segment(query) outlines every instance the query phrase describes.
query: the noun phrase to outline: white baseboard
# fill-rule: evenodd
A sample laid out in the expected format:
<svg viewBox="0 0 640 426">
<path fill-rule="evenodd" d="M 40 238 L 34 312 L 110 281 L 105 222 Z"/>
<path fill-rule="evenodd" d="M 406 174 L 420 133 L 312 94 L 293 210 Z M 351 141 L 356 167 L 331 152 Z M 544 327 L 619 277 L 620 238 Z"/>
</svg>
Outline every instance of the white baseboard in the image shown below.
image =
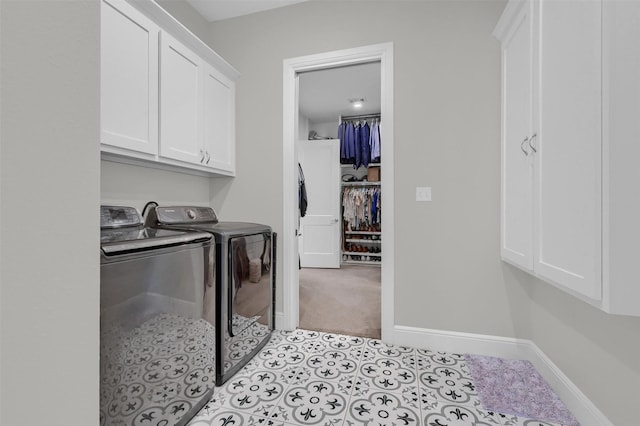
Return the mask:
<svg viewBox="0 0 640 426">
<path fill-rule="evenodd" d="M 527 341 L 527 346 L 523 348 L 524 352 L 528 352 L 524 358 L 528 360 L 532 363 L 578 420 L 582 426 L 613 426 L 613 424 L 589 399 L 553 362 L 537 345 L 531 341 Z"/>
<path fill-rule="evenodd" d="M 468 353 L 514 359 L 525 359 L 531 362 L 578 420 L 582 426 L 614 426 L 607 418 L 552 361 L 533 341 L 522 339 L 508 338 L 485 335 L 426 329 L 395 325 L 391 343 L 410 347 L 427 348 L 440 351 L 463 354 Z"/>
<path fill-rule="evenodd" d="M 277 312 L 276 310 L 275 315 L 275 329 L 278 330 L 287 330 L 287 327 L 285 327 L 285 320 L 284 313 L 282 312 Z"/>
<path fill-rule="evenodd" d="M 426 329 L 396 325 L 394 328 L 394 339 L 388 343 L 412 347 L 425 348 L 433 348 L 439 351 L 454 353 L 470 353 L 507 358 L 521 358 L 521 348 L 524 341 L 519 339 L 457 332 Z"/>
</svg>

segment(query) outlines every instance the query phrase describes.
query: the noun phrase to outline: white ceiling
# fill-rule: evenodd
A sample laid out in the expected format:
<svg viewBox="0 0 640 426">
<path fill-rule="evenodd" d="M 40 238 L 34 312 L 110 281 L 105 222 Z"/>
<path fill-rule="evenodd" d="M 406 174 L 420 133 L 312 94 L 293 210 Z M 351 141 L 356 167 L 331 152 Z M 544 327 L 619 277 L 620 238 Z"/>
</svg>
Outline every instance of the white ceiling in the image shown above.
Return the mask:
<svg viewBox="0 0 640 426">
<path fill-rule="evenodd" d="M 339 115 L 355 115 L 375 113 L 380 113 L 380 91 L 381 87 L 380 70 L 380 62 L 307 72 L 300 75 L 299 85 L 300 91 L 299 102 L 300 112 L 314 123 L 337 121 Z M 250 14 L 302 2 L 308 0 L 187 0 L 207 21 L 212 22 Z M 349 102 L 350 99 L 361 99 L 365 99 L 364 107 L 359 110 L 354 110 Z"/>
<path fill-rule="evenodd" d="M 212 22 L 245 15 L 281 7 L 302 2 L 307 0 L 187 0 L 207 21 Z"/>
<path fill-rule="evenodd" d="M 299 77 L 299 111 L 308 118 L 311 122 L 318 123 L 337 121 L 339 115 L 346 116 L 376 113 L 380 113 L 381 97 L 381 85 L 380 62 L 361 64 L 301 73 Z M 349 100 L 365 98 L 364 108 L 357 110 L 353 108 Z"/>
</svg>

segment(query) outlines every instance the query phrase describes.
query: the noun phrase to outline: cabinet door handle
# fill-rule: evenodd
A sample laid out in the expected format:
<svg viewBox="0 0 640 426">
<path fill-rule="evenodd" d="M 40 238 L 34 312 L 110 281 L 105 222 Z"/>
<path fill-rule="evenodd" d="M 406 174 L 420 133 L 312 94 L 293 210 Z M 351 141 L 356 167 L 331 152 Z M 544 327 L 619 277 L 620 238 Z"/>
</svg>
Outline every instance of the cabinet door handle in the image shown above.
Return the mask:
<svg viewBox="0 0 640 426">
<path fill-rule="evenodd" d="M 207 150 L 206 155 L 206 164 L 209 164 L 210 160 L 210 156 Z"/>
<path fill-rule="evenodd" d="M 525 156 L 527 156 L 530 154 L 525 150 L 524 146 L 526 142 L 527 143 L 529 141 L 529 137 L 525 137 L 525 138 L 521 143 L 521 149 Z"/>
<path fill-rule="evenodd" d="M 537 153 L 537 151 L 535 147 L 534 147 L 532 143 L 533 141 L 537 136 L 537 134 L 533 134 L 529 140 L 528 143 L 530 147 L 534 153 Z"/>
<path fill-rule="evenodd" d="M 204 156 L 204 151 L 201 149 L 200 151 L 201 157 L 200 161 L 201 163 L 204 162 L 205 154 Z"/>
</svg>

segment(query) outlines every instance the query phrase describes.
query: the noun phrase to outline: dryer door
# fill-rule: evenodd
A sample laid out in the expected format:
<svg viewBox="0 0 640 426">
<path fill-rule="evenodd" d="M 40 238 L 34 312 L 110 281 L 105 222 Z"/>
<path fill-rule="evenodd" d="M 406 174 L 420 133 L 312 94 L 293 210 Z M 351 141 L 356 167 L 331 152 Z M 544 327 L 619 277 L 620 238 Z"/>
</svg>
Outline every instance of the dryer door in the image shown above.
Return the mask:
<svg viewBox="0 0 640 426">
<path fill-rule="evenodd" d="M 271 304 L 273 297 L 272 290 L 271 257 L 271 233 L 260 233 L 231 238 L 229 243 L 230 255 L 230 272 L 229 277 L 231 284 L 228 294 L 228 310 L 229 314 L 228 323 L 229 335 L 234 336 L 240 335 L 249 328 L 262 326 L 266 329 L 272 328 L 270 321 Z"/>
</svg>

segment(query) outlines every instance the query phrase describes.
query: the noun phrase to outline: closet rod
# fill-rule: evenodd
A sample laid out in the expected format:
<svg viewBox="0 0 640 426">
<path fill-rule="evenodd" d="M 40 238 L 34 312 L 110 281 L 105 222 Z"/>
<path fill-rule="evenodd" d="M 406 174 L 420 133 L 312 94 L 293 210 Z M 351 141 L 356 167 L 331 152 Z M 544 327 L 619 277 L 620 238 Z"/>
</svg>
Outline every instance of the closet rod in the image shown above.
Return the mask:
<svg viewBox="0 0 640 426">
<path fill-rule="evenodd" d="M 352 116 L 340 116 L 340 123 L 344 120 L 352 120 L 368 118 L 379 118 L 381 117 L 381 113 L 375 113 L 373 114 L 354 115 Z"/>
</svg>

